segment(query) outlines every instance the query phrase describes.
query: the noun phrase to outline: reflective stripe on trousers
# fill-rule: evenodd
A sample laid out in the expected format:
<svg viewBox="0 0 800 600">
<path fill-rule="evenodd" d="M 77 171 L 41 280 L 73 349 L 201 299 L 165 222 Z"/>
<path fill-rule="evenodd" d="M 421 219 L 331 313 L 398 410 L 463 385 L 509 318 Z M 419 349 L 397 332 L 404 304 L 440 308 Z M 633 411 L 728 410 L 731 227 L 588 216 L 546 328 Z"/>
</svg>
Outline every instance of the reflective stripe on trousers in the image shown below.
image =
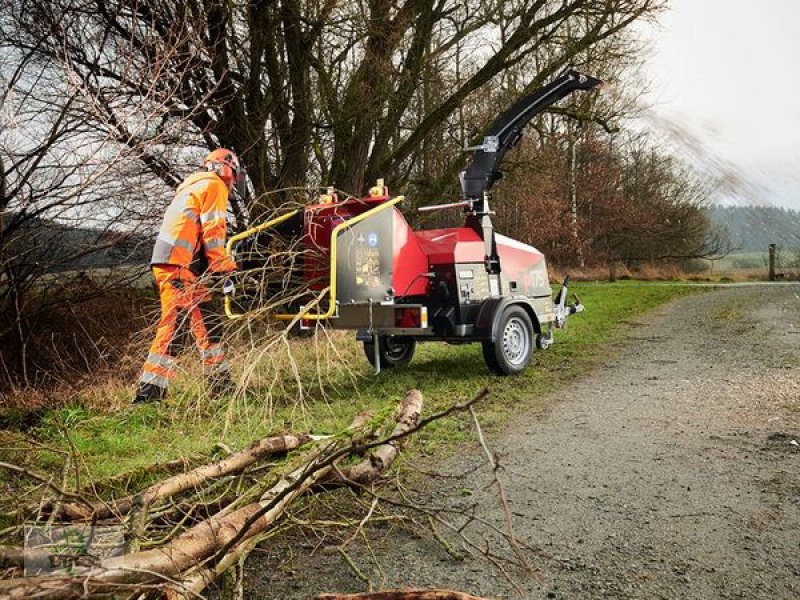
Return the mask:
<svg viewBox="0 0 800 600">
<path fill-rule="evenodd" d="M 150 384 L 166 389 L 175 375 L 175 360 L 178 350 L 176 338 L 182 327 L 186 326 L 187 322 L 201 356 L 206 374 L 228 372 L 230 367 L 225 360 L 224 348 L 222 344 L 219 330 L 218 316 L 209 308 L 210 295 L 205 286 L 187 269 L 171 265 L 153 266 L 153 273 L 159 293 L 161 304 L 161 316 L 158 323 L 155 337 L 152 343 L 139 380 L 140 384 Z"/>
</svg>

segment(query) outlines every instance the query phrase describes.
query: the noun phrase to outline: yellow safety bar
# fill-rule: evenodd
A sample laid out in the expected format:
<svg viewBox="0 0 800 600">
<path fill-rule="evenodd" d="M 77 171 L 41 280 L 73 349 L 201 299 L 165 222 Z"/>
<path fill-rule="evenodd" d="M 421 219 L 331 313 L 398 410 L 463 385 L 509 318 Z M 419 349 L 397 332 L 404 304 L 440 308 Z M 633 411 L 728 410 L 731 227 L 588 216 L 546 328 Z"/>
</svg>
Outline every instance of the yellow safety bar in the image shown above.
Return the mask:
<svg viewBox="0 0 800 600">
<path fill-rule="evenodd" d="M 226 244 L 226 251 L 228 256 L 232 257 L 232 249 L 234 244 L 239 241 L 283 222 L 300 212 L 300 209 L 295 209 L 280 216 L 248 229 L 245 231 L 231 237 Z"/>
<path fill-rule="evenodd" d="M 330 253 L 331 262 L 330 271 L 330 284 L 312 304 L 316 306 L 327 292 L 330 298 L 328 308 L 325 313 L 312 314 L 308 312 L 291 314 L 285 313 L 279 313 L 271 316 L 276 319 L 286 321 L 297 319 L 318 320 L 327 320 L 336 313 L 336 287 L 338 234 L 345 229 L 347 229 L 373 215 L 395 205 L 404 200 L 404 196 L 397 196 L 338 225 L 332 231 Z M 230 256 L 233 243 L 244 238 L 278 224 L 300 211 L 296 210 L 234 236 L 228 241 L 227 250 Z M 225 312 L 230 319 L 240 318 L 244 315 L 231 312 L 231 297 L 225 297 Z"/>
<path fill-rule="evenodd" d="M 248 229 L 229 238 L 226 245 L 226 252 L 229 257 L 233 258 L 233 247 L 235 243 L 239 241 L 277 225 L 287 220 L 300 212 L 300 209 L 295 209 L 280 216 Z M 243 317 L 244 313 L 234 313 L 232 309 L 232 297 L 226 296 L 224 302 L 224 310 L 229 319 L 237 319 Z"/>
</svg>

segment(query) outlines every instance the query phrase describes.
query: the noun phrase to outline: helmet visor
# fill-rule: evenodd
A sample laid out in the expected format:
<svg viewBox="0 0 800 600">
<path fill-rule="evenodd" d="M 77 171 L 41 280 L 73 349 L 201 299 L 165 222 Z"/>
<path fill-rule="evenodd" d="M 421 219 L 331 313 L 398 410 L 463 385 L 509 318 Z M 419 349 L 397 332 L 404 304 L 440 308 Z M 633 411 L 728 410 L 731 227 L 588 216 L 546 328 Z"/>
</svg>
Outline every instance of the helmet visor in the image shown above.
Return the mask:
<svg viewBox="0 0 800 600">
<path fill-rule="evenodd" d="M 244 168 L 240 168 L 237 170 L 233 170 L 234 177 L 233 182 L 233 187 L 240 199 L 245 199 L 247 196 L 247 173 Z"/>
</svg>

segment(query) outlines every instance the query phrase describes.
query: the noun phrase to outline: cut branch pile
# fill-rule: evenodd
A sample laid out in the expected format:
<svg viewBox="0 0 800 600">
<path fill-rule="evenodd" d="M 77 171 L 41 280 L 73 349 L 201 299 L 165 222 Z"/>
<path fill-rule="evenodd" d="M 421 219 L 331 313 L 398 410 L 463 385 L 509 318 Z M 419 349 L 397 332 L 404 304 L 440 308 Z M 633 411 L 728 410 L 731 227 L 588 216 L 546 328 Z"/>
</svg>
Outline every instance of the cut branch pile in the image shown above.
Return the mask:
<svg viewBox="0 0 800 600">
<path fill-rule="evenodd" d="M 237 568 L 261 539 L 275 532 L 275 525 L 290 504 L 310 491 L 316 492 L 347 485 L 361 488 L 375 481 L 393 464 L 402 446 L 411 434 L 434 420 L 469 407 L 489 393 L 485 389 L 473 398 L 421 421 L 422 394 L 412 389 L 399 404 L 391 422 L 363 425 L 363 419 L 353 425 L 344 436 L 326 437 L 292 434 L 264 439 L 222 460 L 160 481 L 136 494 L 105 503 L 71 497 L 48 503 L 38 516 L 51 522 L 75 522 L 122 525 L 126 533 L 126 553 L 84 565 L 73 565 L 46 575 L 0 580 L 0 598 L 75 598 L 107 593 L 166 593 L 169 598 L 194 598 L 227 570 Z M 5 564 L 19 566 L 21 553 L 12 548 L 3 548 L 2 557 Z M 289 452 L 288 459 L 272 469 L 263 468 L 264 458 Z M 350 456 L 363 456 L 361 463 L 345 464 Z"/>
<path fill-rule="evenodd" d="M 193 489 L 197 489 L 211 480 L 242 472 L 248 467 L 266 457 L 294 450 L 312 440 L 311 436 L 306 434 L 291 434 L 266 438 L 255 442 L 246 449 L 234 454 L 219 462 L 201 466 L 188 472 L 177 475 L 156 483 L 135 495 L 130 495 L 112 502 L 95 502 L 47 503 L 42 510 L 43 515 L 52 514 L 57 520 L 78 521 L 100 520 L 125 516 L 136 506 L 149 506 L 158 501 L 165 501 L 180 493 Z"/>
</svg>

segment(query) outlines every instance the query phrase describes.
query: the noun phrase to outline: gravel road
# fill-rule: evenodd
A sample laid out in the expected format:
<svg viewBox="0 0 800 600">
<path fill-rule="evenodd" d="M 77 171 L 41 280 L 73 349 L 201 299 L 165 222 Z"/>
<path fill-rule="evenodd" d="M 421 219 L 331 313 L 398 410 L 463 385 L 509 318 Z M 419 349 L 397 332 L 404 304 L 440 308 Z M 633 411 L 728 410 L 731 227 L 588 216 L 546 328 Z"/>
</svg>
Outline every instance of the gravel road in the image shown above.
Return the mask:
<svg viewBox="0 0 800 600">
<path fill-rule="evenodd" d="M 517 590 L 483 558 L 451 559 L 441 546 L 428 537 L 403 534 L 398 528 L 371 544 L 383 572 L 377 570 L 367 553 L 352 546 L 353 556 L 380 587 L 447 587 L 494 598 L 800 598 L 800 291 L 800 286 L 725 289 L 680 299 L 640 319 L 601 367 L 552 396 L 543 412 L 521 416 L 510 429 L 489 436 L 489 443 L 500 456 L 516 532 L 530 547 L 531 574 L 509 569 L 523 591 Z M 247 564 L 247 597 L 306 599 L 321 591 L 361 591 L 364 587 L 335 553 L 324 551 L 324 540 L 311 557 L 293 559 L 290 569 L 270 570 L 269 552 L 254 555 Z M 460 478 L 436 480 L 425 493 L 429 502 L 465 508 L 478 503 L 481 517 L 502 528 L 506 520 L 486 468 Z M 460 474 L 486 460 L 477 446 L 438 469 Z M 500 549 L 498 537 L 487 530 L 482 533 Z"/>
</svg>

